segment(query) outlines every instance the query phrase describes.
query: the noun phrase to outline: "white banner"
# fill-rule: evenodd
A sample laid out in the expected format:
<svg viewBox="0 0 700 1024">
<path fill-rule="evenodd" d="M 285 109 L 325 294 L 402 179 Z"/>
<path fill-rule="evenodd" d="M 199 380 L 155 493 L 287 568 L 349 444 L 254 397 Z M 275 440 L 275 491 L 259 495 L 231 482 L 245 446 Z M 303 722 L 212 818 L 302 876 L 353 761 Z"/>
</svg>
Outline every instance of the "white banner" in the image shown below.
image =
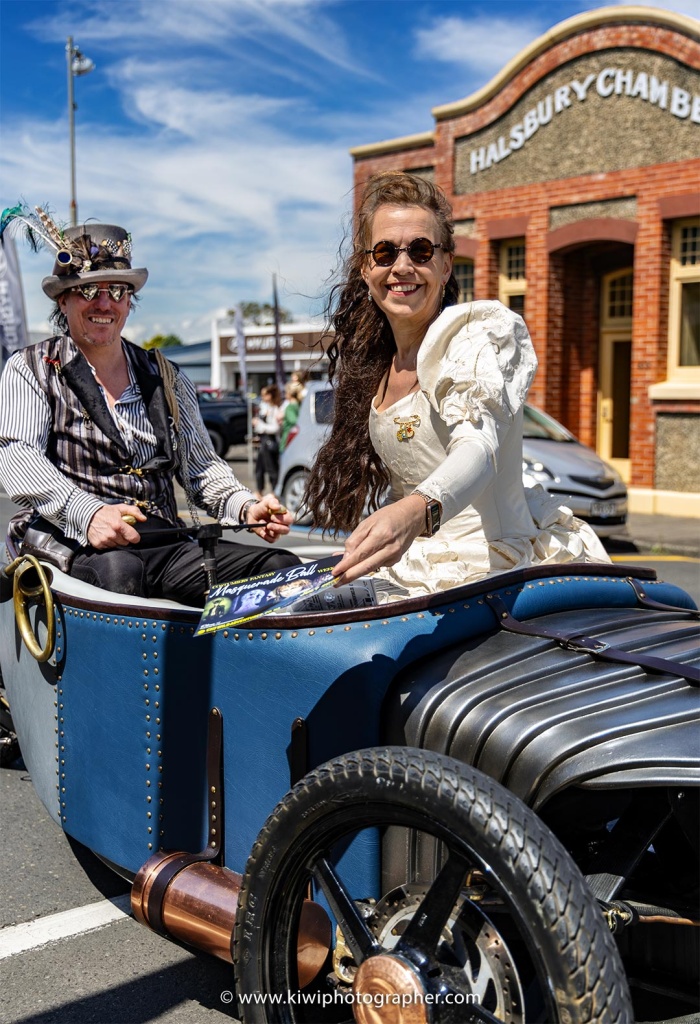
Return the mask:
<svg viewBox="0 0 700 1024">
<path fill-rule="evenodd" d="M 26 326 L 24 305 L 20 271 L 14 242 L 6 232 L 0 240 L 0 354 L 4 360 L 14 352 L 29 345 L 29 337 Z"/>
</svg>

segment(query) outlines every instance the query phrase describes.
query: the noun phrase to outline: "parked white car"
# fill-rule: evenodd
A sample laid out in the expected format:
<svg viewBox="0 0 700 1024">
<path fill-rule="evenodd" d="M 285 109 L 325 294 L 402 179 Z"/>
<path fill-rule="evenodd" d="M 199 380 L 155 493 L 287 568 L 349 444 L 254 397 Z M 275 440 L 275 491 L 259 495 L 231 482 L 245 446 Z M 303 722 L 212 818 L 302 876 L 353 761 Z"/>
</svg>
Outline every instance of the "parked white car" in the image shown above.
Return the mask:
<svg viewBox="0 0 700 1024">
<path fill-rule="evenodd" d="M 627 517 L 627 489 L 619 474 L 591 449 L 580 442 L 566 428 L 544 412 L 530 405 L 525 405 L 523 452 L 523 477 L 526 487 L 538 483 L 550 493 L 557 496 L 575 515 L 589 523 L 601 538 L 624 531 Z M 282 502 L 292 511 L 298 514 L 298 522 L 308 521 L 301 507 L 308 473 L 332 423 L 334 412 L 334 392 L 327 382 L 310 382 L 303 402 L 296 427 L 291 431 L 280 461 L 280 484 Z"/>
</svg>

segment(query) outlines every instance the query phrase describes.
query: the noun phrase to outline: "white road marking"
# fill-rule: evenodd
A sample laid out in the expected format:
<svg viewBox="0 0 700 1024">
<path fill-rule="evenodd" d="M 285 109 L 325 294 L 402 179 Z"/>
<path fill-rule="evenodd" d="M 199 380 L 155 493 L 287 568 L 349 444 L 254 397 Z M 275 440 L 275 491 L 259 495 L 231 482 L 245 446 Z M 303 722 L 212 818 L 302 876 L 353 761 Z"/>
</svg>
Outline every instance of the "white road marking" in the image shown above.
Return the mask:
<svg viewBox="0 0 700 1024">
<path fill-rule="evenodd" d="M 25 952 L 56 941 L 91 931 L 125 918 L 130 915 L 130 894 L 117 897 L 40 918 L 33 921 L 0 929 L 0 960 Z"/>
</svg>

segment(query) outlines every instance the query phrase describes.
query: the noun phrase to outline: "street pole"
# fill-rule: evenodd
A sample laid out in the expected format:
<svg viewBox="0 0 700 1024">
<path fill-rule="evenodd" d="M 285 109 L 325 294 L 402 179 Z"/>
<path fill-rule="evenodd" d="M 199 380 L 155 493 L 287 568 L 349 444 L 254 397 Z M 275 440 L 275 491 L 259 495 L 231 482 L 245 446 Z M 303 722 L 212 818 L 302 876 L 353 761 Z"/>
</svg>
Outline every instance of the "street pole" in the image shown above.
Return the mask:
<svg viewBox="0 0 700 1024">
<path fill-rule="evenodd" d="M 66 52 L 67 58 L 68 94 L 69 134 L 70 158 L 70 182 L 71 188 L 70 197 L 70 226 L 77 226 L 76 176 L 75 163 L 75 110 L 73 77 L 74 79 L 73 67 L 74 53 L 73 38 L 69 36 L 67 40 Z"/>
<path fill-rule="evenodd" d="M 66 48 L 68 88 L 69 137 L 70 159 L 70 183 L 71 187 L 70 210 L 70 222 L 73 227 L 77 225 L 76 172 L 75 149 L 75 121 L 74 78 L 88 73 L 94 69 L 94 63 L 82 54 L 78 47 L 74 45 L 73 37 L 68 36 Z"/>
</svg>

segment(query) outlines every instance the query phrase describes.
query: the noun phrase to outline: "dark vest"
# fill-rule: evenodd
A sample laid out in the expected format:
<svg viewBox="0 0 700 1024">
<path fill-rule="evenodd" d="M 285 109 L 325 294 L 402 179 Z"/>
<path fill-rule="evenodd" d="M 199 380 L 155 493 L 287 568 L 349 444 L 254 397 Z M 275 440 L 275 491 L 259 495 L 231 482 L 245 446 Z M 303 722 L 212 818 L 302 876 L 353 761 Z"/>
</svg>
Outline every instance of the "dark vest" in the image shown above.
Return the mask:
<svg viewBox="0 0 700 1024">
<path fill-rule="evenodd" d="M 124 441 L 110 413 L 105 399 L 86 359 L 64 336 L 54 337 L 26 349 L 22 353 L 48 400 L 52 414 L 52 427 L 45 453 L 59 471 L 81 488 L 108 502 L 147 503 L 146 511 L 150 510 L 173 523 L 177 523 L 177 508 L 172 481 L 175 464 L 170 418 L 162 380 L 149 353 L 126 341 L 142 397 L 157 440 L 156 454 L 143 467 L 133 467 Z"/>
</svg>

